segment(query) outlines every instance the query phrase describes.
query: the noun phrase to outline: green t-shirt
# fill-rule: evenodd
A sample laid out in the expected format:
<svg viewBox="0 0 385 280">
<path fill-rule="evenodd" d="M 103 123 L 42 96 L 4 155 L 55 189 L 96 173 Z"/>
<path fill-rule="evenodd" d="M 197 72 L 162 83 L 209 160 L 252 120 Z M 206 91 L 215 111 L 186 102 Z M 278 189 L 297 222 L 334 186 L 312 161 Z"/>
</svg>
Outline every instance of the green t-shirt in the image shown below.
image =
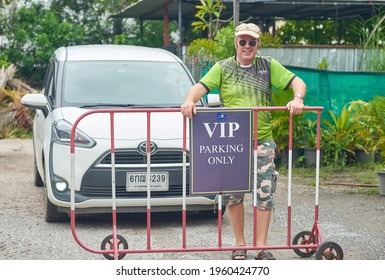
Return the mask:
<svg viewBox="0 0 385 280">
<path fill-rule="evenodd" d="M 283 66 L 277 61 L 271 57 L 257 56 L 250 67 L 241 67 L 234 57 L 217 62 L 199 82 L 209 91 L 218 88 L 221 101 L 224 107 L 259 107 L 270 106 L 272 91 L 272 86 L 282 89 L 288 88 L 295 76 L 294 74 Z M 258 117 L 258 139 L 263 141 L 272 139 L 272 132 L 271 113 L 268 111 L 260 111 Z"/>
</svg>

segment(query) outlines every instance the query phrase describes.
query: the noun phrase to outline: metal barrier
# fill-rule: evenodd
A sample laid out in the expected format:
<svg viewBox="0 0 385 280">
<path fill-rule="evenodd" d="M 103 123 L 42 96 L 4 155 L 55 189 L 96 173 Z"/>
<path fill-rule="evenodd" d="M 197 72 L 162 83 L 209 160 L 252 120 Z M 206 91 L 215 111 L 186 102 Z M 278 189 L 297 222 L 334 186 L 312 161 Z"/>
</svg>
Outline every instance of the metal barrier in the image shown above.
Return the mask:
<svg viewBox="0 0 385 280">
<path fill-rule="evenodd" d="M 295 253 L 302 257 L 309 257 L 315 254 L 315 259 L 343 259 L 343 253 L 341 247 L 333 242 L 325 242 L 321 230 L 319 222 L 319 187 L 320 153 L 320 135 L 321 113 L 324 107 L 305 107 L 304 110 L 317 112 L 316 155 L 316 181 L 314 223 L 311 230 L 301 232 L 295 236 L 296 244 L 291 243 L 291 203 L 292 181 L 292 147 L 293 117 L 289 113 L 288 166 L 288 200 L 287 223 L 287 243 L 282 245 L 262 246 L 256 246 L 257 233 L 256 228 L 258 219 L 257 214 L 257 200 L 256 196 L 257 178 L 258 113 L 264 111 L 283 110 L 287 111 L 287 107 L 257 107 L 249 109 L 254 111 L 253 153 L 254 157 L 253 214 L 253 244 L 249 246 L 222 246 L 222 194 L 219 192 L 218 213 L 218 246 L 204 247 L 188 247 L 186 240 L 186 199 L 187 195 L 186 190 L 187 182 L 186 178 L 187 172 L 186 166 L 187 142 L 187 119 L 181 115 L 181 125 L 183 125 L 183 174 L 182 233 L 182 242 L 181 247 L 167 248 L 151 248 L 151 199 L 150 181 L 147 179 L 147 246 L 143 249 L 128 249 L 128 244 L 124 237 L 117 233 L 116 204 L 115 159 L 115 130 L 114 115 L 122 113 L 141 113 L 146 114 L 147 120 L 147 176 L 151 175 L 151 156 L 150 151 L 151 129 L 151 113 L 180 112 L 180 108 L 174 109 L 100 109 L 87 111 L 75 121 L 71 133 L 70 151 L 71 155 L 71 186 L 75 185 L 75 148 L 74 137 L 78 125 L 83 119 L 92 114 L 110 114 L 110 122 L 111 174 L 112 196 L 112 235 L 107 236 L 103 241 L 101 250 L 93 249 L 83 244 L 77 235 L 75 219 L 75 188 L 71 187 L 71 199 L 70 222 L 72 233 L 77 243 L 86 250 L 92 253 L 101 254 L 108 259 L 122 259 L 126 254 L 135 253 L 185 252 L 212 251 L 253 250 L 276 249 L 293 249 Z M 199 108 L 198 112 L 204 110 L 212 110 L 212 108 Z M 226 111 L 226 107 L 219 110 Z M 119 248 L 122 243 L 124 248 Z"/>
</svg>

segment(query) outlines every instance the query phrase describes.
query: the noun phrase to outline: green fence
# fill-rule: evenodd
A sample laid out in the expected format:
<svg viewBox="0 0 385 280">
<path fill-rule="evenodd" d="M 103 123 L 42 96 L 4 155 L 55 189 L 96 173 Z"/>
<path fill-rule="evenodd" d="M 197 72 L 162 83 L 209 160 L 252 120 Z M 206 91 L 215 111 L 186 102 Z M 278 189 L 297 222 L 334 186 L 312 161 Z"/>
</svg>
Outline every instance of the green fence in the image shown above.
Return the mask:
<svg viewBox="0 0 385 280">
<path fill-rule="evenodd" d="M 320 106 L 324 107 L 323 118 L 329 119 L 329 109 L 337 116 L 339 115 L 344 105 L 349 105 L 350 102 L 356 100 L 370 101 L 376 95 L 385 96 L 385 72 L 346 72 L 322 70 L 317 69 L 289 66 L 285 66 L 299 77 L 304 80 L 307 86 L 307 93 L 305 101 L 305 106 Z M 218 93 L 217 88 L 211 93 Z M 206 70 L 202 71 L 202 75 L 208 71 Z"/>
<path fill-rule="evenodd" d="M 288 68 L 305 82 L 307 86 L 307 93 L 305 101 L 305 105 L 310 106 L 324 106 L 324 115 L 328 115 L 328 111 L 331 110 L 335 115 L 339 115 L 343 106 L 350 103 L 351 101 L 358 100 L 370 101 L 375 96 L 385 96 L 385 72 L 342 72 L 305 68 L 286 66 Z"/>
</svg>

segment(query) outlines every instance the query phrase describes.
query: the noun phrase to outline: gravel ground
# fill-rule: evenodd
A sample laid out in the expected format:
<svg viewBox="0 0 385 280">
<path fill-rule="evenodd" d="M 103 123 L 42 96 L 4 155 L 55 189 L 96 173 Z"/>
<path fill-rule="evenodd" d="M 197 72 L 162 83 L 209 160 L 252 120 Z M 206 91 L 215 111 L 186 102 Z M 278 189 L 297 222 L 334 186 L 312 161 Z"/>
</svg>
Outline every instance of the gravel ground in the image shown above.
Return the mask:
<svg viewBox="0 0 385 280">
<path fill-rule="evenodd" d="M 75 242 L 68 222 L 60 223 L 46 223 L 43 218 L 43 189 L 33 186 L 33 148 L 31 139 L 8 139 L 0 141 L 0 260 L 102 260 L 103 256 L 86 251 Z M 385 260 L 385 196 L 376 195 L 372 196 L 347 192 L 344 186 L 321 186 L 319 202 L 321 234 L 326 241 L 332 241 L 340 245 L 344 252 L 344 260 Z M 292 239 L 298 232 L 311 229 L 314 223 L 315 186 L 305 186 L 300 178 L 293 178 L 292 205 Z M 153 213 L 151 243 L 153 248 L 178 248 L 181 243 L 181 223 L 180 213 Z M 100 215 L 77 218 L 76 223 L 77 232 L 82 243 L 94 249 L 99 249 L 102 239 L 111 233 L 111 216 Z M 217 220 L 205 220 L 192 213 L 187 215 L 187 247 L 217 246 Z M 277 206 L 269 235 L 269 245 L 285 245 L 287 238 L 287 178 L 280 176 L 276 202 Z M 146 249 L 146 228 L 145 215 L 139 214 L 118 215 L 118 233 L 125 237 L 129 243 L 130 249 Z M 128 254 L 125 259 L 149 260 L 154 259 L 215 260 L 228 260 L 231 252 L 204 252 L 148 253 Z M 223 220 L 223 246 L 233 246 L 233 240 L 228 219 L 225 213 Z M 291 250 L 283 249 L 272 252 L 281 260 L 302 259 Z M 247 221 L 246 232 L 251 245 L 251 215 L 250 197 L 248 197 L 246 212 Z M 249 252 L 248 259 L 254 258 L 253 252 Z M 311 257 L 302 260 L 315 259 Z"/>
</svg>

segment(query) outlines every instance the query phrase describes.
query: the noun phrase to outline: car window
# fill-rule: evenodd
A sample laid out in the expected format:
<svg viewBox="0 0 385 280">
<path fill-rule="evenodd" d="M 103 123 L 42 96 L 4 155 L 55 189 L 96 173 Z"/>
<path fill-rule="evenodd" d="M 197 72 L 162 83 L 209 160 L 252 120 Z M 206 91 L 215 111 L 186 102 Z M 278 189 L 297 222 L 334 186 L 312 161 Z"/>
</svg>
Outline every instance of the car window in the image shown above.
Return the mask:
<svg viewBox="0 0 385 280">
<path fill-rule="evenodd" d="M 55 96 L 53 92 L 53 80 L 54 64 L 52 61 L 47 67 L 46 73 L 44 78 L 42 91 L 44 95 L 46 95 L 50 105 L 53 106 L 54 106 Z"/>
<path fill-rule="evenodd" d="M 63 104 L 69 106 L 81 106 L 84 104 L 118 104 L 149 105 L 179 105 L 183 103 L 187 92 L 193 83 L 186 71 L 179 63 L 167 62 L 122 61 L 88 61 L 84 62 L 67 62 L 65 66 L 63 96 Z"/>
</svg>

